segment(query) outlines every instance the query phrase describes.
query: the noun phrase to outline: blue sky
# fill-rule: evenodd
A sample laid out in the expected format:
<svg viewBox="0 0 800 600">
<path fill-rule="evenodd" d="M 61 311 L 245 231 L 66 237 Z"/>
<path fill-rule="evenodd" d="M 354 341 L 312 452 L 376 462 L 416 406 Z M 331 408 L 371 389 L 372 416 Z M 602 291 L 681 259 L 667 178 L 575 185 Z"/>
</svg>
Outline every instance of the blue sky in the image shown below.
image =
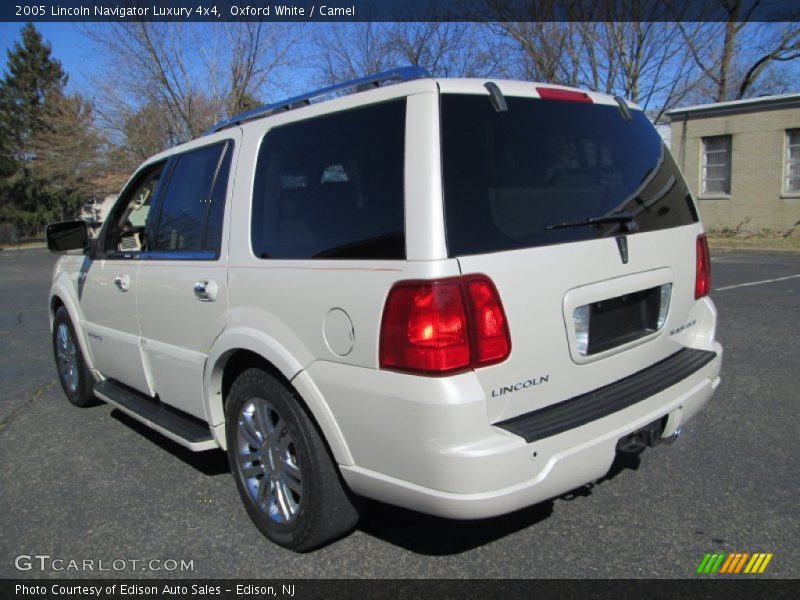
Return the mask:
<svg viewBox="0 0 800 600">
<path fill-rule="evenodd" d="M 90 97 L 93 95 L 91 78 L 92 74 L 104 67 L 102 51 L 98 46 L 87 34 L 87 29 L 102 24 L 77 22 L 66 23 L 36 22 L 35 26 L 41 33 L 46 42 L 50 43 L 53 57 L 59 60 L 69 76 L 68 91 L 73 93 L 80 92 Z M 0 74 L 5 74 L 7 67 L 7 53 L 21 37 L 20 33 L 25 23 L 0 22 Z M 307 69 L 292 69 L 291 74 L 291 81 L 288 85 L 290 89 L 284 88 L 277 90 L 277 96 L 288 97 L 309 89 L 314 84 L 310 82 L 311 72 Z M 263 101 L 274 101 L 280 98 L 264 97 Z M 305 27 L 314 27 L 319 25 L 312 24 Z"/>
<path fill-rule="evenodd" d="M 78 91 L 86 86 L 86 76 L 96 64 L 92 57 L 94 48 L 91 40 L 85 36 L 81 29 L 86 25 L 70 23 L 51 23 L 44 22 L 35 24 L 37 28 L 51 45 L 53 56 L 59 60 L 70 77 L 69 91 Z M 25 23 L 16 23 L 0 22 L 0 43 L 2 43 L 2 70 L 5 74 L 7 62 L 7 50 L 13 47 L 15 41 L 20 41 L 20 31 Z"/>
<path fill-rule="evenodd" d="M 74 22 L 66 23 L 36 22 L 36 26 L 47 42 L 51 43 L 53 56 L 61 62 L 65 70 L 69 75 L 68 91 L 82 93 L 93 98 L 92 75 L 104 67 L 102 52 L 88 34 L 89 29 L 100 24 Z M 293 52 L 300 55 L 296 66 L 280 73 L 289 76 L 284 78 L 280 74 L 261 99 L 266 102 L 274 101 L 300 93 L 314 87 L 313 72 L 310 59 L 314 56 L 315 49 L 312 44 L 301 44 Z M 20 37 L 20 31 L 24 23 L 0 22 L 0 45 L 3 53 L 0 59 L 0 72 L 6 72 L 6 53 Z M 313 40 L 315 36 L 315 29 L 326 25 L 316 23 L 306 25 L 303 35 L 305 40 Z M 783 75 L 794 75 L 800 66 L 796 62 L 777 65 L 783 70 Z M 758 51 L 746 45 L 745 50 Z M 297 64 L 305 65 L 309 68 L 299 68 Z"/>
</svg>

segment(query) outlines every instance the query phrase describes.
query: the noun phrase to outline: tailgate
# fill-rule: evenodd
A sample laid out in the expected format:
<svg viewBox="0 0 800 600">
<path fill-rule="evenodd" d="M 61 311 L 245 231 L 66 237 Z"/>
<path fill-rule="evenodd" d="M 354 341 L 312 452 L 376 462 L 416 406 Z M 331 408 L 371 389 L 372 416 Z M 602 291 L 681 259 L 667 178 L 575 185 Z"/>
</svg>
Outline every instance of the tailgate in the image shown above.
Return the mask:
<svg viewBox="0 0 800 600">
<path fill-rule="evenodd" d="M 696 303 L 694 298 L 697 224 L 683 227 L 625 236 L 628 248 L 628 263 L 623 263 L 616 238 L 609 238 L 483 255 L 459 257 L 462 274 L 487 274 L 496 285 L 506 312 L 512 345 L 510 357 L 501 364 L 475 370 L 488 401 L 488 415 L 491 422 L 503 420 L 578 396 L 626 377 L 672 355 L 683 347 L 692 334 L 692 312 Z M 576 311 L 590 314 L 588 328 L 582 331 L 583 321 L 576 322 Z"/>
<path fill-rule="evenodd" d="M 645 369 L 690 344 L 694 336 L 707 334 L 695 297 L 697 239 L 702 230 L 696 208 L 676 163 L 644 113 L 606 96 L 543 86 L 499 83 L 506 107 L 491 103 L 487 95 L 450 92 L 441 94 L 441 134 L 445 224 L 449 257 L 457 258 L 463 274 L 484 274 L 493 280 L 505 309 L 511 340 L 511 354 L 505 362 L 475 370 L 486 394 L 491 423 L 504 420 L 584 394 Z"/>
</svg>

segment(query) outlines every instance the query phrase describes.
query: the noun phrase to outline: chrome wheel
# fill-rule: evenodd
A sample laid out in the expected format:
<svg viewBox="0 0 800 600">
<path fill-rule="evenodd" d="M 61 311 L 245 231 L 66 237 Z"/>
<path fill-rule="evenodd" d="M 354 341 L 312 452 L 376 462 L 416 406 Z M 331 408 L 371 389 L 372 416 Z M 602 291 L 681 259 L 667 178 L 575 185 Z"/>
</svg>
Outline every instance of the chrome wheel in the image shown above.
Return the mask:
<svg viewBox="0 0 800 600">
<path fill-rule="evenodd" d="M 225 404 L 227 451 L 231 471 L 248 516 L 263 534 L 283 547 L 298 551 L 306 551 L 329 542 L 352 529 L 358 518 L 358 513 L 344 485 L 337 465 L 300 397 L 287 383 L 258 367 L 250 367 L 239 373 L 229 388 Z"/>
<path fill-rule="evenodd" d="M 79 373 L 76 346 L 71 334 L 69 327 L 66 323 L 62 322 L 58 324 L 56 332 L 56 358 L 57 366 L 60 378 L 70 394 L 76 393 L 79 385 Z"/>
<path fill-rule="evenodd" d="M 262 398 L 251 398 L 242 405 L 237 424 L 237 458 L 239 473 L 252 498 L 260 508 L 273 522 L 286 523 L 293 521 L 299 513 L 302 499 L 302 475 L 297 459 L 296 446 L 284 420 L 271 403 Z"/>
</svg>

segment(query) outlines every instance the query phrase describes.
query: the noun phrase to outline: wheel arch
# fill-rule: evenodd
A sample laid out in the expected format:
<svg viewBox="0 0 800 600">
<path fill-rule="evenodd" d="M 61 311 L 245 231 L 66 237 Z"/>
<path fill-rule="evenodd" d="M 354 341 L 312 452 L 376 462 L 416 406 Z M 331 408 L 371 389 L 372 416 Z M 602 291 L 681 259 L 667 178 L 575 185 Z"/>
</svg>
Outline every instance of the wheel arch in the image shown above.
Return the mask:
<svg viewBox="0 0 800 600">
<path fill-rule="evenodd" d="M 50 331 L 52 332 L 54 323 L 55 313 L 61 307 L 65 308 L 73 325 L 82 353 L 85 362 L 88 368 L 93 371 L 95 370 L 93 358 L 90 347 L 86 338 L 82 323 L 81 315 L 77 306 L 71 297 L 67 289 L 57 280 L 51 288 L 50 292 L 49 307 L 49 313 Z"/>
<path fill-rule="evenodd" d="M 215 343 L 207 361 L 204 379 L 205 413 L 217 441 L 223 449 L 228 448 L 225 436 L 225 401 L 231 386 L 236 377 L 247 369 L 254 367 L 261 368 L 280 381 L 299 398 L 326 441 L 336 462 L 341 465 L 353 465 L 352 457 L 339 427 L 320 391 L 297 360 L 274 339 L 260 331 L 236 328 L 225 332 Z"/>
<path fill-rule="evenodd" d="M 51 329 L 53 324 L 55 314 L 59 307 L 65 306 L 64 301 L 58 295 L 54 295 L 50 299 L 49 310 L 49 314 Z"/>
</svg>

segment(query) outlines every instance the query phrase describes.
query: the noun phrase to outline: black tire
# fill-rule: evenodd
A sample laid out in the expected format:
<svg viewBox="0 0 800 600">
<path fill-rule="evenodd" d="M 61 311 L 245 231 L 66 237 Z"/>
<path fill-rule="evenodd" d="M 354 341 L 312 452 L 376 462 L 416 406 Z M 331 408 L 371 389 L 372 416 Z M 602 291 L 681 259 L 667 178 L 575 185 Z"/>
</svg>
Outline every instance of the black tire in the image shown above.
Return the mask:
<svg viewBox="0 0 800 600">
<path fill-rule="evenodd" d="M 264 535 L 279 545 L 298 552 L 314 549 L 351 531 L 358 519 L 358 512 L 323 439 L 299 398 L 283 384 L 262 369 L 251 368 L 239 375 L 232 386 L 225 405 L 228 457 L 231 470 L 246 510 L 251 519 Z"/>
<path fill-rule="evenodd" d="M 81 348 L 72 323 L 66 308 L 62 306 L 55 311 L 52 336 L 53 351 L 60 384 L 70 402 L 74 405 L 80 407 L 86 407 L 100 404 L 93 392 L 93 377 L 83 357 Z"/>
</svg>

